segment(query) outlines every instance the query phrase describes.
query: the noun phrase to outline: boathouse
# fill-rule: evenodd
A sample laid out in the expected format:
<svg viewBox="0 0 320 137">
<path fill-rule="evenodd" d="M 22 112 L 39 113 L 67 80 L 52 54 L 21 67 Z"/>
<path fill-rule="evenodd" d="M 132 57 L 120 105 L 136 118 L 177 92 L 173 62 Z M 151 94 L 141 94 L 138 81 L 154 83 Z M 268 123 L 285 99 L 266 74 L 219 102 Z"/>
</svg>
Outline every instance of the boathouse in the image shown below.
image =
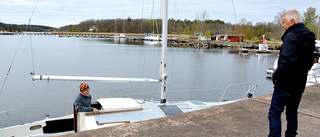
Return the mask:
<svg viewBox="0 0 320 137">
<path fill-rule="evenodd" d="M 235 34 L 232 34 L 228 35 L 228 37 L 229 41 L 230 39 L 230 42 L 243 42 L 244 35 Z"/>
</svg>

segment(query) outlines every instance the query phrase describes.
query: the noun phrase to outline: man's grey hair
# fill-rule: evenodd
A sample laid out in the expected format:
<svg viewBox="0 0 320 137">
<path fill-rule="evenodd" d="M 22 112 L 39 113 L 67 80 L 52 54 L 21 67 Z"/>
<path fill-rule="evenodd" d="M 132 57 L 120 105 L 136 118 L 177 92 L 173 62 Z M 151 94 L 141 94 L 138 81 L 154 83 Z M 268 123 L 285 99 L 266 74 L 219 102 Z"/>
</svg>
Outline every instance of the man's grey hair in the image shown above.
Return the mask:
<svg viewBox="0 0 320 137">
<path fill-rule="evenodd" d="M 288 20 L 286 21 L 291 21 L 289 20 L 294 19 L 295 21 L 295 23 L 301 23 L 302 22 L 302 18 L 300 13 L 296 9 L 292 9 L 287 11 L 282 15 Z"/>
</svg>

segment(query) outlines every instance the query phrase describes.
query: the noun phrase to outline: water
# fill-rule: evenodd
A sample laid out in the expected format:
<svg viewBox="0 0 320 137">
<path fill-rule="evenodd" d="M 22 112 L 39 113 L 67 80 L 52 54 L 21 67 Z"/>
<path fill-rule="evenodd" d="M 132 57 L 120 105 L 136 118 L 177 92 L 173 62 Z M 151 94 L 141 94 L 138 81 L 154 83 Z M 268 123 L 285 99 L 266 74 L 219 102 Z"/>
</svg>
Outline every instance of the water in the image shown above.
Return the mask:
<svg viewBox="0 0 320 137">
<path fill-rule="evenodd" d="M 161 47 L 159 43 L 155 42 L 121 40 L 96 38 L 86 38 L 47 36 L 23 36 L 19 35 L 9 36 L 0 35 L 0 82 L 3 82 L 21 39 L 21 46 L 18 52 L 3 90 L 0 96 L 0 111 L 7 111 L 15 124 L 20 124 L 34 121 L 44 119 L 48 113 L 51 117 L 56 117 L 72 113 L 72 106 L 74 99 L 79 93 L 78 85 L 82 82 L 60 81 L 32 81 L 29 73 L 33 71 L 33 67 L 31 49 L 32 44 L 35 74 L 52 75 L 81 76 L 114 77 L 149 78 L 159 78 L 159 70 L 161 55 Z M 273 85 L 270 79 L 266 78 L 266 69 L 273 66 L 273 62 L 277 57 L 276 55 L 258 54 L 239 54 L 229 53 L 230 49 L 206 49 L 172 48 L 168 47 L 168 67 L 167 100 L 187 100 L 218 101 L 226 87 L 231 84 L 248 82 L 258 85 L 256 96 L 271 94 Z M 139 99 L 145 99 L 160 100 L 160 83 L 115 83 L 87 82 L 90 87 L 93 100 L 103 97 L 127 97 Z M 232 87 L 224 99 L 230 99 L 244 96 L 246 86 Z M 5 112 L 0 114 L 0 127 L 10 126 L 11 124 Z"/>
</svg>

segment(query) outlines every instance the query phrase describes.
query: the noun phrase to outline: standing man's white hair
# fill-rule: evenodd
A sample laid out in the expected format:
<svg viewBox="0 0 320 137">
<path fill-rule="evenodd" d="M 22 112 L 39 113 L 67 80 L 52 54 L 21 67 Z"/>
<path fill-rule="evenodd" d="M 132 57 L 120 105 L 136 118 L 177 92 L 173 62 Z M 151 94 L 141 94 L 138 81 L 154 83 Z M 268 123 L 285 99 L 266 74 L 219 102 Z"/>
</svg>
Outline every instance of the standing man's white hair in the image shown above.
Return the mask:
<svg viewBox="0 0 320 137">
<path fill-rule="evenodd" d="M 302 22 L 302 18 L 300 12 L 295 9 L 291 9 L 293 10 L 289 10 L 284 13 L 283 16 L 286 16 L 284 17 L 288 20 L 286 21 L 291 21 L 289 20 L 294 19 L 296 23 L 301 23 Z"/>
</svg>

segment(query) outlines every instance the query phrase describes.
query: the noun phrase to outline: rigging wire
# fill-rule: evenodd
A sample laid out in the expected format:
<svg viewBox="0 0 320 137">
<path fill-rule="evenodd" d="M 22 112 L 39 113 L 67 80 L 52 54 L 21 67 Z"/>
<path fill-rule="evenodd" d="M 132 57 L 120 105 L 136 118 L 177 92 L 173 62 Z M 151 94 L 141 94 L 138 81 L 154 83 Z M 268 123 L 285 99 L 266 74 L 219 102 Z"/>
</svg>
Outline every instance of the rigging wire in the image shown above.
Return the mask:
<svg viewBox="0 0 320 137">
<path fill-rule="evenodd" d="M 242 62 L 244 70 L 245 82 L 248 82 L 247 77 L 245 65 L 244 59 L 242 57 Z M 248 85 L 247 84 L 247 86 L 248 86 Z"/>
<path fill-rule="evenodd" d="M 37 5 L 39 0 L 37 0 L 36 4 L 35 5 L 30 18 L 29 21 L 28 25 L 30 25 L 31 20 Z"/>
<path fill-rule="evenodd" d="M 233 0 L 232 1 L 233 8 L 235 19 L 237 25 L 237 19 L 235 9 Z"/>
<path fill-rule="evenodd" d="M 143 0 L 142 5 L 142 18 L 141 22 L 143 21 L 143 16 L 144 4 L 144 0 Z M 141 33 L 143 33 L 143 28 L 142 23 L 141 24 Z"/>
<path fill-rule="evenodd" d="M 162 16 L 162 14 L 161 16 L 162 10 L 162 5 L 160 1 L 160 15 L 159 13 L 160 17 L 161 20 Z M 159 36 L 159 32 L 160 34 L 157 22 L 157 19 L 156 22 L 156 28 L 158 36 Z M 160 27 L 160 24 L 159 25 Z"/>
<path fill-rule="evenodd" d="M 23 41 L 24 36 L 23 34 L 20 40 L 19 44 L 14 55 L 13 59 L 6 75 L 1 88 L 0 93 L 1 94 L 5 84 L 10 72 L 16 57 L 19 50 L 21 46 L 22 41 Z M 38 3 L 39 0 L 37 0 L 36 4 L 35 5 L 29 20 L 28 25 L 30 28 L 30 23 L 36 7 Z M 32 56 L 32 63 L 33 61 L 33 55 Z M 33 66 L 33 72 L 34 70 L 34 64 Z M 32 48 L 32 43 L 31 46 Z M 33 53 L 33 51 L 31 52 Z M 30 39 L 31 41 L 31 38 Z"/>
<path fill-rule="evenodd" d="M 34 59 L 33 52 L 32 39 L 30 34 L 30 40 L 31 52 L 32 64 L 33 70 L 32 74 L 35 74 Z"/>
<path fill-rule="evenodd" d="M 174 53 L 172 53 L 171 62 L 172 66 L 171 64 L 171 78 L 172 82 L 173 80 L 174 75 L 172 74 L 174 74 L 173 70 L 174 72 L 174 66 L 173 68 L 174 60 Z M 169 89 L 170 93 L 171 98 L 170 99 L 172 104 L 173 101 L 172 100 L 173 94 L 172 96 L 173 91 L 172 93 L 172 86 L 173 88 L 172 84 L 173 82 L 168 83 L 170 84 L 170 91 Z"/>
<path fill-rule="evenodd" d="M 153 27 L 152 25 L 153 29 L 153 32 L 152 32 L 154 35 L 154 0 L 153 0 L 153 4 L 152 8 L 151 17 L 153 21 Z"/>
<path fill-rule="evenodd" d="M 176 17 L 179 15 L 178 10 L 177 0 L 175 0 L 174 7 L 174 19 L 177 19 L 178 21 L 179 17 Z M 177 32 L 176 27 L 176 21 L 174 21 L 174 32 L 177 33 L 176 30 Z M 179 33 L 179 27 L 177 27 L 178 31 Z"/>
<path fill-rule="evenodd" d="M 22 42 L 24 36 L 24 34 L 20 40 L 19 44 L 17 48 L 12 61 L 7 73 L 4 80 L 1 88 L 0 93 L 1 94 L 5 84 L 10 72 L 13 65 L 13 64 L 18 52 Z"/>
<path fill-rule="evenodd" d="M 242 62 L 244 70 L 245 81 L 247 82 L 248 81 L 247 78 L 246 70 L 245 65 L 244 59 L 242 59 Z M 236 23 L 237 26 L 237 19 L 234 5 L 234 1 L 232 0 L 233 9 Z M 241 32 L 242 34 L 241 30 L 242 31 L 240 28 L 240 43 L 241 41 Z M 239 23 L 239 25 L 240 25 L 240 24 Z"/>
</svg>

